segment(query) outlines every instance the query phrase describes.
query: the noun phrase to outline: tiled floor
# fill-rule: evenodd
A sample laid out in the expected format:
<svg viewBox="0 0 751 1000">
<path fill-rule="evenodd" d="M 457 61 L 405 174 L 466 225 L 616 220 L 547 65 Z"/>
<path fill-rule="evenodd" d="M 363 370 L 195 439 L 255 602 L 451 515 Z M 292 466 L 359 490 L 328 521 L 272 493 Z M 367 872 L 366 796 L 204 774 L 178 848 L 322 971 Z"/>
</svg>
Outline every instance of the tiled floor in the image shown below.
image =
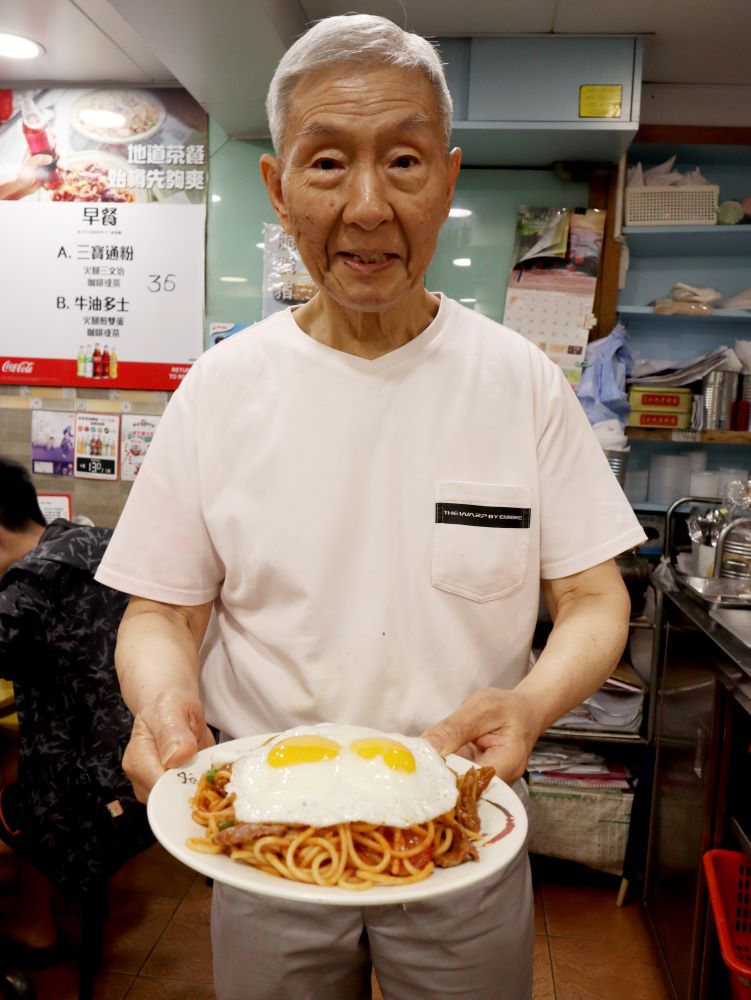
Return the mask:
<svg viewBox="0 0 751 1000">
<path fill-rule="evenodd" d="M 670 1000 L 663 982 L 656 953 L 643 919 L 640 905 L 635 902 L 620 908 L 615 906 L 618 880 L 575 865 L 551 863 L 545 859 L 533 859 L 536 940 L 533 1000 Z"/>
<path fill-rule="evenodd" d="M 195 875 L 156 846 L 128 863 L 111 882 L 110 912 L 105 931 L 103 970 L 97 978 L 95 1000 L 213 1000 L 209 930 L 210 890 L 203 877 Z M 575 866 L 556 866 L 544 860 L 535 863 L 536 939 L 534 1000 L 668 1000 L 654 952 L 637 904 L 615 908 L 616 882 Z M 39 1000 L 77 1000 L 75 965 L 59 965 L 34 975 Z M 374 1000 L 381 1000 L 381 994 L 374 985 Z"/>
</svg>

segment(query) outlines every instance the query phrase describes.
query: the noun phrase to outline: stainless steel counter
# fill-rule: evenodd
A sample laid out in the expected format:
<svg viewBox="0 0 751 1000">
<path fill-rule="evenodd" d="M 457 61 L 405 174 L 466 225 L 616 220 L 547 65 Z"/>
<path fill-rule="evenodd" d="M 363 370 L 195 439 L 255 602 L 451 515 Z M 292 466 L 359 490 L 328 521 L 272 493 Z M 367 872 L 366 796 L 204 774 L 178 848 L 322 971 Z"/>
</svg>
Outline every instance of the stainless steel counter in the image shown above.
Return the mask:
<svg viewBox="0 0 751 1000">
<path fill-rule="evenodd" d="M 718 652 L 715 665 L 721 683 L 742 706 L 751 715 L 751 649 L 714 619 L 709 613 L 709 608 L 684 589 L 674 592 L 663 591 L 663 600 L 673 604 L 706 636 L 717 646 Z M 751 608 L 744 612 L 751 616 Z"/>
<path fill-rule="evenodd" d="M 678 1000 L 714 1000 L 727 994 L 725 970 L 718 958 L 702 867 L 703 854 L 712 847 L 748 848 L 744 839 L 751 831 L 751 802 L 747 792 L 751 772 L 751 649 L 708 614 L 710 610 L 686 590 L 668 591 L 661 589 L 658 595 L 658 648 L 653 667 L 656 692 L 655 717 L 655 763 L 644 903 L 672 994 Z"/>
</svg>

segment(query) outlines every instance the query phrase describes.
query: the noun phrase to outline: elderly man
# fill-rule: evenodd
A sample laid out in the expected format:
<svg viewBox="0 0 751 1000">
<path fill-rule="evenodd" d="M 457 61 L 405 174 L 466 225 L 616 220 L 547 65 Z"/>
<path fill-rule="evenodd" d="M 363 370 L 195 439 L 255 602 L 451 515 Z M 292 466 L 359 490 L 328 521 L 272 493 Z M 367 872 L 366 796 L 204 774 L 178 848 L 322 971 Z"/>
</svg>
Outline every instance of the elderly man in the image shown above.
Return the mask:
<svg viewBox="0 0 751 1000">
<path fill-rule="evenodd" d="M 510 782 L 519 779 L 536 736 L 601 683 L 618 659 L 626 637 L 629 602 L 611 558 L 644 537 L 566 381 L 539 350 L 516 334 L 424 288 L 439 229 L 447 217 L 460 164 L 460 150 L 448 151 L 452 107 L 439 58 L 430 43 L 380 18 L 360 15 L 324 19 L 289 49 L 276 71 L 267 102 L 275 154 L 260 163 L 273 208 L 294 239 L 319 292 L 308 304 L 277 315 L 208 351 L 193 367 L 169 406 L 98 575 L 100 580 L 134 595 L 118 636 L 118 668 L 126 701 L 137 716 L 125 767 L 143 798 L 160 774 L 213 742 L 206 720 L 230 738 L 328 720 L 426 736 L 443 754 L 462 748 Z M 401 906 L 340 908 L 284 903 L 215 885 L 212 921 L 216 990 L 220 998 L 339 1000 L 366 997 L 372 959 L 386 1000 L 461 997 L 471 1000 L 524 1000 L 531 992 L 532 902 L 528 862 L 523 854 L 500 876 L 450 897 Z M 541 582 L 556 625 L 533 671 L 527 670 Z M 447 508 L 473 513 L 472 519 L 447 516 Z"/>
</svg>

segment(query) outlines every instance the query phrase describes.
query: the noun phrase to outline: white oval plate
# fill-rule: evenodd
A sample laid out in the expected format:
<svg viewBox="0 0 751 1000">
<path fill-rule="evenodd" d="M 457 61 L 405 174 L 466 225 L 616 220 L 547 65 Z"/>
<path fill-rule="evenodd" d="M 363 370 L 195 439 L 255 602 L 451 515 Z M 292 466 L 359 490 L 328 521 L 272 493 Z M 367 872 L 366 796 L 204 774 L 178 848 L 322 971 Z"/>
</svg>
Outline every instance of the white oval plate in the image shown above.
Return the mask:
<svg viewBox="0 0 751 1000">
<path fill-rule="evenodd" d="M 220 749 L 222 753 L 241 755 L 260 745 L 273 734 L 264 734 L 231 741 L 200 751 L 188 765 L 165 772 L 153 787 L 148 800 L 147 813 L 154 834 L 165 849 L 188 867 L 217 881 L 245 891 L 296 901 L 332 905 L 358 906 L 398 904 L 428 899 L 465 889 L 499 872 L 512 861 L 524 845 L 527 833 L 527 814 L 522 802 L 510 787 L 498 778 L 493 779 L 481 799 L 479 809 L 482 839 L 478 844 L 480 858 L 478 862 L 469 861 L 452 868 L 437 869 L 424 881 L 403 886 L 375 886 L 369 890 L 351 891 L 334 887 L 321 887 L 269 875 L 223 855 L 204 854 L 191 850 L 186 843 L 188 837 L 200 835 L 204 829 L 192 820 L 189 803 L 200 775 L 210 768 L 214 754 Z M 473 764 L 463 757 L 448 755 L 447 762 L 456 772 L 463 773 Z"/>
<path fill-rule="evenodd" d="M 91 141 L 102 144 L 119 145 L 142 141 L 155 135 L 162 127 L 166 118 L 166 110 L 160 100 L 150 92 L 129 88 L 108 88 L 108 89 L 87 91 L 78 98 L 71 109 L 70 118 L 71 126 L 81 135 Z M 103 96 L 109 103 L 109 110 L 117 111 L 117 96 L 120 91 L 125 91 L 151 105 L 156 113 L 156 120 L 150 127 L 141 131 L 136 131 L 124 136 L 119 134 L 117 127 L 108 128 L 104 127 L 93 128 L 89 127 L 78 119 L 78 111 L 93 97 Z"/>
</svg>

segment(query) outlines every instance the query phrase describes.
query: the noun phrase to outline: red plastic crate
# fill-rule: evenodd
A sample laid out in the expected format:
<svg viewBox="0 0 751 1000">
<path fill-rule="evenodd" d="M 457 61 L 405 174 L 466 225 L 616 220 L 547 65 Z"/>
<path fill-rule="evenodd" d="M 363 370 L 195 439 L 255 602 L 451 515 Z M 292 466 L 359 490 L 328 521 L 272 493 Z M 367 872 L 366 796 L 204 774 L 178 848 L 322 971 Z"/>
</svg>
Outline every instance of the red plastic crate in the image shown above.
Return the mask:
<svg viewBox="0 0 751 1000">
<path fill-rule="evenodd" d="M 723 959 L 729 971 L 733 1000 L 751 1000 L 751 858 L 740 852 L 718 849 L 705 852 L 703 859 L 711 905 Z"/>
</svg>

